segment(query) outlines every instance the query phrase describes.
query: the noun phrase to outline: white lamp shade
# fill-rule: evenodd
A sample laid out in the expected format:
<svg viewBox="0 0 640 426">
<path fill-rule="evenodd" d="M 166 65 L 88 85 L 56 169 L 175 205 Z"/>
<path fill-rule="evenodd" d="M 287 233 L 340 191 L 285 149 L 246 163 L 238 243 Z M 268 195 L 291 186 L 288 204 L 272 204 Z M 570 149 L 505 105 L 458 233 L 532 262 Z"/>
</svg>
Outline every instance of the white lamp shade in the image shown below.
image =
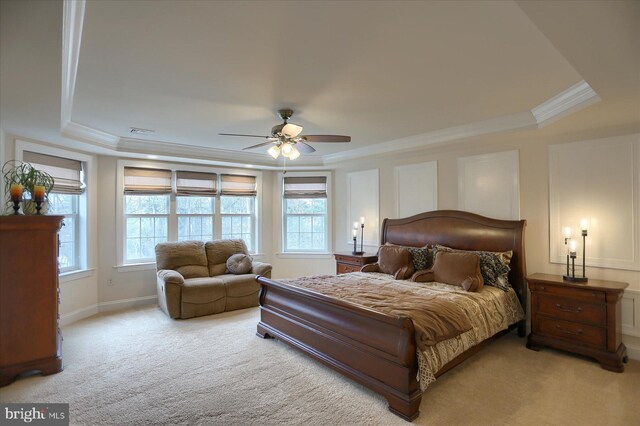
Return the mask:
<svg viewBox="0 0 640 426">
<path fill-rule="evenodd" d="M 571 238 L 572 234 L 572 228 L 567 226 L 563 228 L 563 234 L 565 239 Z"/>
<path fill-rule="evenodd" d="M 581 220 L 580 224 L 581 230 L 586 231 L 588 230 L 589 224 L 589 220 L 585 218 Z"/>
<path fill-rule="evenodd" d="M 294 160 L 300 157 L 300 152 L 294 147 L 293 146 L 290 155 L 289 153 L 289 158 L 290 160 Z"/>
<path fill-rule="evenodd" d="M 283 126 L 281 133 L 290 138 L 293 138 L 297 136 L 302 132 L 303 128 L 304 127 L 300 126 L 290 123 L 288 123 Z"/>
<path fill-rule="evenodd" d="M 275 145 L 270 148 L 269 147 L 268 153 L 275 159 L 277 159 L 279 157 L 281 149 L 277 146 Z"/>
<path fill-rule="evenodd" d="M 577 250 L 577 240 L 574 239 L 570 239 L 568 242 L 568 248 L 569 252 L 576 252 Z"/>
</svg>

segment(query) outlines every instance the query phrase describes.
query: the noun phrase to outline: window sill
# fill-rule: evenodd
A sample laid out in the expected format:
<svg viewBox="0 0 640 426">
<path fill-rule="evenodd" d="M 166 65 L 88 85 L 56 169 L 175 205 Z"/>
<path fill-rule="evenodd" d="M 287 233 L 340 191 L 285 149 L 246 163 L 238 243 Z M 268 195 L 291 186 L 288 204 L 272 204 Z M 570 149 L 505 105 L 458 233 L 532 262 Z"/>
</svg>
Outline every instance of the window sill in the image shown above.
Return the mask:
<svg viewBox="0 0 640 426">
<path fill-rule="evenodd" d="M 144 263 L 136 263 L 120 265 L 113 266 L 118 272 L 133 272 L 137 271 L 156 270 L 156 262 L 146 262 Z"/>
<path fill-rule="evenodd" d="M 276 258 L 289 259 L 332 259 L 334 254 L 327 252 L 282 252 L 280 253 L 276 253 Z"/>
<path fill-rule="evenodd" d="M 78 280 L 86 278 L 93 276 L 95 269 L 85 269 L 81 270 L 78 270 L 61 273 L 59 276 L 59 283 L 64 283 Z"/>
</svg>

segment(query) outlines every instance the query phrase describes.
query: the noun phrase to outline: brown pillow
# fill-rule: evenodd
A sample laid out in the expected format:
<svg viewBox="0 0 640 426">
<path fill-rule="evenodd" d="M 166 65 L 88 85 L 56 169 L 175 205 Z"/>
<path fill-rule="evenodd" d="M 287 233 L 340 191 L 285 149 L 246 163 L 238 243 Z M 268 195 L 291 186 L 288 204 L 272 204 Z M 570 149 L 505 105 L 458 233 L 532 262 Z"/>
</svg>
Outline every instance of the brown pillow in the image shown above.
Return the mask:
<svg viewBox="0 0 640 426">
<path fill-rule="evenodd" d="M 435 260 L 434 265 L 432 269 L 434 274 L 434 281 L 463 287 L 466 291 L 475 292 L 480 291 L 483 287 L 484 281 L 480 269 L 480 261 L 479 256 L 473 253 L 457 252 L 448 252 L 438 251 Z"/>
<path fill-rule="evenodd" d="M 394 275 L 396 279 L 404 279 L 411 276 L 413 273 L 413 266 L 411 263 L 409 252 L 406 247 L 387 245 L 380 247 L 378 255 L 378 261 L 380 272 L 388 274 Z M 401 273 L 402 276 L 395 276 L 398 271 L 404 268 L 404 273 Z"/>
</svg>

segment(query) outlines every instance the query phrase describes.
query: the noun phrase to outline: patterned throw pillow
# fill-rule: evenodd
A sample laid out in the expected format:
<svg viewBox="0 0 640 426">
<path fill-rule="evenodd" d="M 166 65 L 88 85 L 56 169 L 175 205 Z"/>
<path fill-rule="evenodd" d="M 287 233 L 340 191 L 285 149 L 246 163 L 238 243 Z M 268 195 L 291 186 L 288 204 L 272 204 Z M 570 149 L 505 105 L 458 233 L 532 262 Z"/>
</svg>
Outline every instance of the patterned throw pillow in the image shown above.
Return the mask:
<svg viewBox="0 0 640 426">
<path fill-rule="evenodd" d="M 427 246 L 419 248 L 413 247 L 407 247 L 415 270 L 416 271 L 431 269 L 434 261 L 434 257 L 431 248 Z"/>
<path fill-rule="evenodd" d="M 433 248 L 434 256 L 438 251 L 461 252 L 471 252 L 477 254 L 480 259 L 480 269 L 484 280 L 484 284 L 492 286 L 506 291 L 511 287 L 508 281 L 508 274 L 510 271 L 509 265 L 512 255 L 512 251 L 502 252 L 474 251 L 459 250 L 436 244 Z"/>
</svg>

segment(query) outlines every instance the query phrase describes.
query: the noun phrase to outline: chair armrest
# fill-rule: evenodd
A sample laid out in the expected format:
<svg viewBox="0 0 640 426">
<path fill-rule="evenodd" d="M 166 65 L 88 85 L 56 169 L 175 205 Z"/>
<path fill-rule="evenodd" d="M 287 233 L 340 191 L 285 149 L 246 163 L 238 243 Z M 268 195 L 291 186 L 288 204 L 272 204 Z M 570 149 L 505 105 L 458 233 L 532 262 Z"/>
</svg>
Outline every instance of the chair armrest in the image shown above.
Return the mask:
<svg viewBox="0 0 640 426">
<path fill-rule="evenodd" d="M 176 284 L 181 286 L 184 285 L 184 278 L 181 274 L 176 271 L 164 269 L 157 272 L 158 279 L 162 280 L 163 282 L 168 283 Z"/>
<path fill-rule="evenodd" d="M 272 265 L 268 263 L 259 262 L 253 261 L 252 264 L 252 268 L 251 273 L 257 275 L 265 276 L 269 277 L 272 269 Z"/>
<path fill-rule="evenodd" d="M 415 272 L 410 279 L 411 281 L 418 282 L 433 282 L 434 280 L 434 275 L 433 271 L 431 269 L 427 270 L 420 270 Z"/>
<path fill-rule="evenodd" d="M 360 272 L 380 272 L 380 269 L 378 263 L 373 263 L 371 264 L 366 264 L 361 267 Z"/>
</svg>

